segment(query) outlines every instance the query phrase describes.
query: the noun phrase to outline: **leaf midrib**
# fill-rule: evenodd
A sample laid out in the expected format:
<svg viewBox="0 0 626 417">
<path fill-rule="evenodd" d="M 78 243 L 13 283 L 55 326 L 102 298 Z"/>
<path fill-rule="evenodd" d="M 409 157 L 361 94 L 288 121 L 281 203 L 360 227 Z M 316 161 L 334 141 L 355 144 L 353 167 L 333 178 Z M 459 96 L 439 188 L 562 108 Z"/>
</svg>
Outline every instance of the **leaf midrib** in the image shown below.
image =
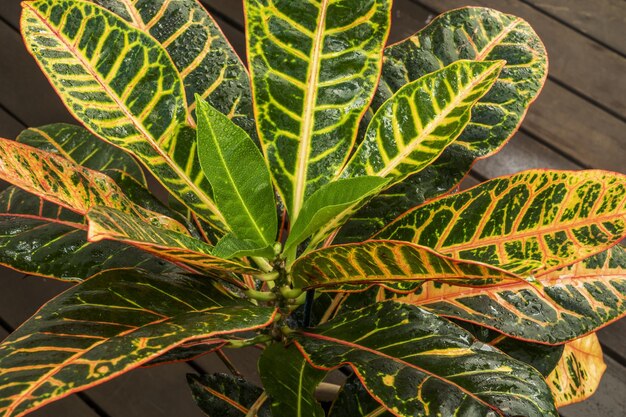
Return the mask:
<svg viewBox="0 0 626 417">
<path fill-rule="evenodd" d="M 188 186 L 192 189 L 194 193 L 220 221 L 224 221 L 223 216 L 212 201 L 206 195 L 181 169 L 177 164 L 172 161 L 168 154 L 155 144 L 157 143 L 141 124 L 129 111 L 126 107 L 120 100 L 116 93 L 111 90 L 102 80 L 100 76 L 92 69 L 90 63 L 86 62 L 80 51 L 70 44 L 62 34 L 48 23 L 48 21 L 28 2 L 22 3 L 33 12 L 38 17 L 40 22 L 52 32 L 65 46 L 68 50 L 92 76 L 114 102 L 122 112 L 143 137 L 150 144 L 152 149 L 159 155 L 176 174 L 179 177 L 183 179 Z M 96 4 L 91 6 L 98 7 Z M 95 132 L 96 136 L 100 136 Z"/>
<path fill-rule="evenodd" d="M 312 138 L 313 122 L 315 111 L 315 107 L 317 96 L 317 88 L 319 81 L 322 49 L 322 45 L 325 35 L 325 26 L 327 10 L 330 0 L 322 0 L 320 7 L 320 15 L 313 45 L 313 52 L 311 58 L 311 64 L 307 78 L 308 82 L 308 87 L 305 93 L 305 97 L 304 117 L 301 131 L 303 134 L 299 144 L 298 157 L 296 163 L 296 183 L 294 188 L 293 207 L 293 217 L 295 222 L 302 207 L 304 200 L 304 192 L 306 188 L 307 174 L 307 160 L 309 159 L 310 147 Z"/>
</svg>

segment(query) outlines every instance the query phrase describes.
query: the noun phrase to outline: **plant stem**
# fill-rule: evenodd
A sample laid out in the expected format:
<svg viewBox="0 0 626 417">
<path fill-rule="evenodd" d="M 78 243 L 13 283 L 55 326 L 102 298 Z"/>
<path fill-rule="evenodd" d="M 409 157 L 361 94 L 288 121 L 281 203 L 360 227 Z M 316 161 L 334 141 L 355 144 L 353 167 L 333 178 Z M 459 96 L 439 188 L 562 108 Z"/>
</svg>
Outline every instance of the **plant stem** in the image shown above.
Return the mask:
<svg viewBox="0 0 626 417">
<path fill-rule="evenodd" d="M 276 300 L 277 297 L 275 293 L 271 292 L 264 292 L 258 291 L 251 289 L 249 289 L 244 291 L 245 295 L 251 299 L 263 302 L 268 302 Z"/>
<path fill-rule="evenodd" d="M 245 417 L 256 417 L 259 410 L 267 399 L 268 399 L 268 396 L 265 391 L 264 391 L 250 408 L 248 412 Z"/>
<path fill-rule="evenodd" d="M 252 257 L 252 260 L 256 263 L 258 267 L 266 273 L 272 272 L 273 268 L 271 264 L 270 264 L 268 260 L 262 257 Z"/>
<path fill-rule="evenodd" d="M 346 295 L 345 293 L 338 293 L 333 300 L 331 304 L 328 308 L 320 321 L 320 325 L 325 323 L 330 319 L 332 315 L 336 310 L 340 303 L 342 302 Z"/>
<path fill-rule="evenodd" d="M 250 339 L 238 340 L 229 340 L 228 347 L 235 348 L 243 348 L 256 345 L 262 343 L 268 342 L 273 339 L 271 336 L 263 334 Z"/>
<path fill-rule="evenodd" d="M 224 350 L 220 349 L 216 351 L 217 355 L 223 363 L 234 376 L 241 378 L 243 378 L 243 376 L 236 368 L 232 362 L 228 357 L 223 351 Z"/>
</svg>

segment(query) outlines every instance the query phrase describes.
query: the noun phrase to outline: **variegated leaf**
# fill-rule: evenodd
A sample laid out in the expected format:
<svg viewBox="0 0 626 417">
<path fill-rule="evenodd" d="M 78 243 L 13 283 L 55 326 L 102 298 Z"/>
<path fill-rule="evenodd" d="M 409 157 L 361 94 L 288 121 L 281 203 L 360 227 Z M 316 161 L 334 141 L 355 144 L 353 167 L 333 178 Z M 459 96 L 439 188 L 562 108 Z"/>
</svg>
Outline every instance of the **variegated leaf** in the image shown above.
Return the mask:
<svg viewBox="0 0 626 417">
<path fill-rule="evenodd" d="M 298 259 L 294 264 L 292 270 L 293 282 L 296 287 L 305 288 L 361 283 L 367 284 L 400 281 L 424 281 L 429 280 L 459 282 L 465 285 L 483 286 L 508 281 L 516 282 L 520 280 L 516 275 L 500 269 L 474 262 L 459 261 L 439 254 L 429 248 L 399 241 L 367 241 L 362 243 L 331 246 L 317 250 Z"/>
<path fill-rule="evenodd" d="M 260 271 L 236 261 L 218 258 L 212 254 L 212 246 L 184 234 L 174 232 L 144 223 L 134 216 L 115 210 L 103 207 L 96 207 L 87 214 L 87 218 L 89 226 L 88 237 L 90 242 L 97 242 L 105 239 L 123 242 L 140 248 L 157 256 L 195 271 L 213 275 L 218 271 L 254 274 L 262 273 Z M 240 285 L 239 281 L 234 282 Z"/>
<path fill-rule="evenodd" d="M 578 172 L 542 170 L 530 170 L 518 174 L 493 179 L 464 192 L 431 201 L 406 213 L 375 236 L 379 238 L 408 241 L 428 247 L 457 259 L 475 260 L 521 273 L 536 274 L 552 271 L 609 248 L 626 236 L 626 175 L 593 170 Z"/>
<path fill-rule="evenodd" d="M 100 137 L 130 152 L 140 159 L 162 184 L 205 220 L 219 224 L 220 215 L 210 197 L 210 187 L 204 178 L 197 157 L 194 130 L 184 125 L 187 115 L 185 96 L 179 74 L 167 53 L 152 37 L 142 32 L 107 10 L 89 2 L 76 0 L 38 0 L 33 2 L 25 2 L 22 17 L 22 31 L 28 48 L 52 83 L 72 114 Z"/>
<path fill-rule="evenodd" d="M 324 417 L 325 415 L 320 403 L 315 399 L 315 390 L 327 373 L 310 365 L 294 345 L 286 347 L 278 343 L 274 343 L 265 349 L 258 362 L 259 374 L 265 390 L 270 397 L 272 414 L 277 417 Z"/>
<path fill-rule="evenodd" d="M 139 30 L 149 33 L 165 48 L 179 72 L 184 85 L 190 113 L 192 113 L 196 105 L 194 95 L 198 94 L 204 99 L 242 128 L 258 143 L 258 138 L 252 108 L 252 102 L 249 77 L 245 67 L 214 20 L 197 0 L 90 0 L 117 14 Z"/>
<path fill-rule="evenodd" d="M 41 199 L 15 187 L 9 187 L 0 194 L 0 264 L 15 269 L 24 273 L 70 281 L 82 281 L 104 270 L 135 267 L 158 273 L 177 270 L 175 266 L 159 258 L 128 245 L 113 241 L 90 243 L 87 239 L 87 227 L 82 216 Z"/>
<path fill-rule="evenodd" d="M 6 417 L 17 417 L 70 394 L 104 382 L 131 370 L 188 341 L 247 331 L 267 326 L 272 322 L 275 312 L 273 308 L 256 306 L 234 298 L 205 277 L 191 277 L 179 275 L 153 275 L 135 270 L 117 270 L 101 274 L 74 287 L 47 304 L 0 345 L 0 414 Z"/>
<path fill-rule="evenodd" d="M 213 374 L 200 376 L 192 375 L 188 375 L 187 380 L 197 404 L 204 411 L 207 416 L 214 417 L 247 417 L 249 410 L 263 393 L 262 389 L 252 384 L 241 378 L 237 378 L 224 374 Z M 254 417 L 272 417 L 270 406 L 268 399 L 261 407 Z"/>
<path fill-rule="evenodd" d="M 375 111 L 398 90 L 408 83 L 462 59 L 477 60 L 503 60 L 507 62 L 493 88 L 473 108 L 470 123 L 455 143 L 448 147 L 434 163 L 383 193 L 360 211 L 346 226 L 339 235 L 339 241 L 354 241 L 363 236 L 370 236 L 402 213 L 415 206 L 449 191 L 461 181 L 477 158 L 484 158 L 497 152 L 513 135 L 521 123 L 526 112 L 539 93 L 546 79 L 548 66 L 546 51 L 541 41 L 529 24 L 519 17 L 505 14 L 492 9 L 476 7 L 467 7 L 447 12 L 434 19 L 426 28 L 406 40 L 386 48 L 382 76 L 372 107 L 366 115 L 365 122 L 372 118 Z"/>
<path fill-rule="evenodd" d="M 0 178 L 49 201 L 84 215 L 93 207 L 98 206 L 110 207 L 127 213 L 131 213 L 146 222 L 160 225 L 165 228 L 187 234 L 186 228 L 177 221 L 162 214 L 145 209 L 131 201 L 111 178 L 104 174 L 78 165 L 56 154 L 44 151 L 13 141 L 0 138 Z"/>
<path fill-rule="evenodd" d="M 505 61 L 489 61 L 479 62 L 462 60 L 424 76 L 406 85 L 396 92 L 394 96 L 380 107 L 370 123 L 363 141 L 341 175 L 345 177 L 374 175 L 392 179 L 390 185 L 399 182 L 409 175 L 419 172 L 439 156 L 463 131 L 470 120 L 472 107 L 492 87 Z"/>
<path fill-rule="evenodd" d="M 400 297 L 399 301 L 423 307 L 439 315 L 471 322 L 500 331 L 514 338 L 551 344 L 561 344 L 592 332 L 626 315 L 626 251 L 620 246 L 616 246 L 608 251 L 594 256 L 569 267 L 537 277 L 530 283 L 506 283 L 493 288 L 467 288 L 442 284 L 426 283 L 414 294 Z"/>
<path fill-rule="evenodd" d="M 351 376 L 343 386 L 337 398 L 332 405 L 329 413 L 329 417 L 351 417 L 355 416 L 370 417 L 393 417 L 395 416 L 373 398 L 371 396 L 363 386 L 357 377 Z"/>
<path fill-rule="evenodd" d="M 288 1 L 248 0 L 245 4 L 249 58 L 255 109 L 261 142 L 267 155 L 272 173 L 292 218 L 296 219 L 305 199 L 336 175 L 346 160 L 356 137 L 359 122 L 373 95 L 382 64 L 382 52 L 389 28 L 391 0 L 314 0 Z"/>
<path fill-rule="evenodd" d="M 143 186 L 148 186 L 142 169 L 136 161 L 124 151 L 97 138 L 84 128 L 79 126 L 63 123 L 58 123 L 25 130 L 19 134 L 15 141 L 49 152 L 56 153 L 77 164 L 93 170 L 109 172 L 114 171 L 120 171 L 131 177 Z"/>
<path fill-rule="evenodd" d="M 313 365 L 326 370 L 349 364 L 374 398 L 396 416 L 453 416 L 466 417 L 479 415 L 540 417 L 557 416 L 550 391 L 541 375 L 533 368 L 509 357 L 497 350 L 474 339 L 469 333 L 448 321 L 413 306 L 384 302 L 371 307 L 342 315 L 315 329 L 294 333 L 295 343 Z"/>
<path fill-rule="evenodd" d="M 606 369 L 606 365 L 603 358 L 602 349 L 596 334 L 591 334 L 582 338 L 567 343 L 561 359 L 557 366 L 547 378 L 548 385 L 552 390 L 557 407 L 561 407 L 586 400 L 594 394 L 600 383 L 603 374 Z"/>
</svg>

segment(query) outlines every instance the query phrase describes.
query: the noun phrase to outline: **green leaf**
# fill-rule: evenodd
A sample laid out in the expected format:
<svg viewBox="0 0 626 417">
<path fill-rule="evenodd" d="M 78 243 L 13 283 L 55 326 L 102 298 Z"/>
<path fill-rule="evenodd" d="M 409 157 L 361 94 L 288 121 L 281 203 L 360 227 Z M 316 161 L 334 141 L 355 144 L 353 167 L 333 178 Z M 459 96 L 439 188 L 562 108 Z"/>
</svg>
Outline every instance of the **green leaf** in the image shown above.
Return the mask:
<svg viewBox="0 0 626 417">
<path fill-rule="evenodd" d="M 559 362 L 563 354 L 564 349 L 564 345 L 553 346 L 549 345 L 527 342 L 508 337 L 503 337 L 499 340 L 490 342 L 490 344 L 515 359 L 528 364 L 539 371 L 546 378 L 555 368 Z"/>
<path fill-rule="evenodd" d="M 465 128 L 470 120 L 472 106 L 492 88 L 505 61 L 492 61 L 478 62 L 462 60 L 424 76 L 415 81 L 404 86 L 389 100 L 382 105 L 370 123 L 363 141 L 341 175 L 347 177 L 374 175 L 392 179 L 394 184 L 410 175 L 420 171 L 438 157 L 448 145 L 455 141 Z"/>
<path fill-rule="evenodd" d="M 555 270 L 607 249 L 626 237 L 626 175 L 593 170 L 577 172 L 542 170 L 530 170 L 518 174 L 493 179 L 464 192 L 431 201 L 404 214 L 378 234 L 376 238 L 408 241 L 425 246 L 458 259 L 475 260 L 521 273 L 536 274 Z"/>
<path fill-rule="evenodd" d="M 397 416 L 436 415 L 464 417 L 493 414 L 494 410 L 502 415 L 536 417 L 558 416 L 552 400 L 552 396 L 542 376 L 533 368 L 515 360 L 476 340 L 467 332 L 446 320 L 413 306 L 386 302 L 340 316 L 315 329 L 294 333 L 295 342 L 313 365 L 325 369 L 333 369 L 345 364 L 350 365 L 371 395 Z"/>
<path fill-rule="evenodd" d="M 315 398 L 315 390 L 328 372 L 311 367 L 294 345 L 286 347 L 278 343 L 274 343 L 265 349 L 259 360 L 258 367 L 263 385 L 271 400 L 272 414 L 276 417 L 324 417 L 324 411 Z"/>
<path fill-rule="evenodd" d="M 188 375 L 187 380 L 195 400 L 200 408 L 210 417 L 246 417 L 249 409 L 263 393 L 262 389 L 242 379 L 223 374 L 212 374 L 199 376 L 193 375 Z M 266 401 L 254 417 L 272 417 L 269 401 Z"/>
<path fill-rule="evenodd" d="M 104 270 L 135 267 L 158 273 L 171 272 L 179 269 L 173 265 L 159 258 L 128 245 L 111 241 L 92 243 L 87 241 L 87 227 L 82 216 L 41 199 L 15 187 L 8 187 L 0 195 L 0 264 L 15 269 L 24 273 L 70 281 L 82 281 Z"/>
<path fill-rule="evenodd" d="M 198 140 L 198 154 L 203 171 L 212 186 L 216 203 L 232 233 L 239 239 L 254 242 L 259 248 L 270 246 L 275 242 L 277 230 L 277 219 L 275 198 L 270 176 L 263 157 L 248 135 L 225 116 L 197 96 Z"/>
<path fill-rule="evenodd" d="M 143 186 L 147 187 L 145 176 L 139 164 L 128 154 L 122 150 L 103 141 L 92 135 L 89 131 L 82 127 L 64 123 L 57 123 L 29 129 L 22 131 L 15 141 L 49 152 L 56 153 L 68 160 L 90 169 L 107 173 L 114 171 L 120 171 L 131 177 Z"/>
<path fill-rule="evenodd" d="M 342 388 L 337 398 L 333 403 L 330 410 L 329 417 L 351 417 L 355 416 L 370 417 L 393 417 L 394 415 L 388 411 L 370 395 L 357 378 L 353 376 L 349 378 Z"/>
<path fill-rule="evenodd" d="M 16 417 L 70 394 L 104 382 L 133 369 L 186 342 L 199 339 L 218 338 L 227 334 L 248 331 L 270 325 L 275 313 L 273 308 L 256 306 L 234 298 L 205 277 L 152 274 L 139 271 L 117 270 L 98 275 L 70 289 L 47 304 L 0 345 L 0 414 L 6 417 Z"/>
<path fill-rule="evenodd" d="M 593 256 L 571 266 L 539 276 L 527 283 L 507 283 L 491 288 L 466 288 L 441 284 L 425 283 L 421 290 L 411 295 L 400 297 L 399 301 L 422 307 L 439 315 L 466 321 L 497 330 L 514 338 L 548 344 L 562 344 L 592 332 L 626 315 L 626 250 L 620 246 L 616 246 L 607 251 Z"/>
<path fill-rule="evenodd" d="M 360 177 L 358 178 L 344 179 L 331 182 L 324 185 L 305 201 L 302 210 L 293 225 L 285 245 L 285 252 L 301 243 L 308 237 L 315 234 L 308 246 L 313 247 L 320 242 L 334 230 L 342 225 L 366 198 L 375 194 L 389 181 L 376 177 Z"/>
<path fill-rule="evenodd" d="M 180 362 L 185 362 L 193 360 L 205 355 L 216 351 L 229 343 L 221 339 L 208 339 L 210 340 L 197 341 L 193 341 L 189 343 L 183 344 L 175 348 L 168 351 L 143 365 L 143 367 L 149 367 Z"/>
<path fill-rule="evenodd" d="M 515 16 L 505 14 L 489 8 L 466 7 L 447 12 L 434 19 L 427 27 L 410 38 L 386 48 L 382 76 L 371 109 L 366 115 L 364 122 L 372 118 L 375 111 L 397 91 L 405 85 L 461 59 L 481 61 L 486 60 L 503 60 L 507 62 L 494 86 L 473 108 L 470 123 L 461 135 L 434 163 L 381 194 L 360 211 L 342 231 L 339 235 L 339 242 L 362 240 L 363 236 L 370 236 L 396 217 L 413 207 L 452 189 L 463 179 L 476 159 L 489 156 L 500 150 L 519 128 L 526 112 L 539 93 L 547 77 L 548 63 L 547 54 L 541 40 L 527 22 Z"/>
<path fill-rule="evenodd" d="M 292 270 L 294 285 L 300 288 L 315 288 L 313 287 L 361 283 L 368 284 L 398 281 L 421 281 L 432 280 L 452 282 L 458 282 L 463 285 L 478 286 L 507 282 L 520 282 L 520 277 L 506 271 L 475 262 L 460 261 L 439 254 L 431 249 L 400 241 L 369 241 L 361 243 L 331 246 L 314 251 L 298 259 L 294 264 Z"/>
<path fill-rule="evenodd" d="M 166 188 L 207 221 L 218 224 L 222 219 L 210 196 L 210 186 L 202 175 L 196 151 L 195 131 L 185 125 L 188 115 L 185 96 L 179 74 L 167 53 L 152 37 L 138 30 L 107 10 L 88 2 L 75 0 L 60 2 L 53 0 L 25 1 L 22 16 L 22 31 L 27 47 L 51 82 L 72 114 L 98 136 L 130 152 L 140 160 Z"/>
<path fill-rule="evenodd" d="M 97 242 L 105 239 L 123 242 L 138 247 L 159 257 L 194 271 L 214 275 L 216 271 L 220 271 L 253 274 L 259 274 L 261 271 L 238 262 L 219 258 L 212 254 L 212 246 L 192 237 L 143 223 L 133 216 L 122 212 L 102 207 L 96 207 L 89 212 L 87 217 L 89 225 L 88 236 L 90 242 Z M 239 281 L 234 280 L 233 284 L 242 285 Z"/>
<path fill-rule="evenodd" d="M 245 2 L 247 40 L 255 109 L 260 137 L 278 188 L 292 218 L 296 219 L 305 200 L 324 184 L 336 176 L 348 157 L 356 136 L 359 122 L 373 95 L 382 65 L 382 51 L 389 32 L 391 0 L 314 0 L 270 2 L 262 0 L 250 0 Z"/>
<path fill-rule="evenodd" d="M 235 237 L 231 234 L 227 234 L 220 240 L 212 251 L 213 255 L 224 259 L 241 258 L 248 256 L 261 256 L 267 258 L 273 258 L 275 255 L 273 246 L 260 247 L 256 242 L 245 240 L 241 240 Z"/>
<path fill-rule="evenodd" d="M 125 0 L 91 0 L 121 17 L 137 29 L 149 33 L 165 48 L 179 72 L 185 88 L 190 113 L 195 109 L 195 93 L 200 96 L 242 128 L 258 143 L 258 138 L 253 113 L 249 76 L 245 67 L 214 20 L 197 0 L 155 0 L 147 1 Z"/>
<path fill-rule="evenodd" d="M 142 208 L 129 199 L 118 185 L 108 176 L 100 172 L 83 167 L 62 157 L 55 153 L 47 152 L 13 141 L 0 138 L 0 178 L 47 200 L 83 215 L 93 207 L 99 205 L 110 207 L 127 213 L 131 213 L 147 223 L 157 224 L 165 228 L 187 234 L 186 228 L 177 221 L 161 214 Z"/>
</svg>

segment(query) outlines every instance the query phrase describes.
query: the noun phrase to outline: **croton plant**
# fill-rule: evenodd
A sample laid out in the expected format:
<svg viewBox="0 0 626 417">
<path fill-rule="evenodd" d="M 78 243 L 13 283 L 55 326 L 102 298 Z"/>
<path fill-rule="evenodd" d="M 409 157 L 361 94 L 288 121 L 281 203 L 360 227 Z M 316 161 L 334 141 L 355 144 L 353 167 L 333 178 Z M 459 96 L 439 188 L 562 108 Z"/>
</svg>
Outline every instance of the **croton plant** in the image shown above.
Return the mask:
<svg viewBox="0 0 626 417">
<path fill-rule="evenodd" d="M 626 235 L 626 176 L 611 172 L 532 170 L 490 180 L 460 193 L 458 187 L 476 160 L 497 152 L 515 132 L 547 77 L 547 56 L 540 39 L 524 20 L 486 8 L 462 8 L 441 15 L 414 36 L 387 47 L 392 0 L 245 0 L 248 65 L 242 63 L 210 15 L 194 0 L 39 0 L 24 2 L 21 24 L 25 44 L 79 125 L 55 124 L 26 130 L 14 140 L 0 139 L 0 177 L 13 185 L 0 194 L 0 263 L 28 274 L 75 282 L 74 286 L 48 303 L 0 345 L 0 415 L 18 417 L 72 393 L 97 385 L 138 367 L 184 360 L 215 352 L 228 364 L 228 350 L 251 346 L 261 349 L 258 367 L 262 388 L 233 374 L 189 375 L 189 385 L 200 407 L 210 416 L 309 417 L 392 416 L 557 416 L 557 407 L 587 398 L 595 389 L 605 367 L 594 331 L 626 314 L 626 251 L 618 244 Z M 158 199 L 148 190 L 144 168 L 169 192 L 170 199 Z M 331 402 L 320 402 L 320 389 L 331 395 Z M 326 382 L 332 372 L 341 385 Z"/>
</svg>

